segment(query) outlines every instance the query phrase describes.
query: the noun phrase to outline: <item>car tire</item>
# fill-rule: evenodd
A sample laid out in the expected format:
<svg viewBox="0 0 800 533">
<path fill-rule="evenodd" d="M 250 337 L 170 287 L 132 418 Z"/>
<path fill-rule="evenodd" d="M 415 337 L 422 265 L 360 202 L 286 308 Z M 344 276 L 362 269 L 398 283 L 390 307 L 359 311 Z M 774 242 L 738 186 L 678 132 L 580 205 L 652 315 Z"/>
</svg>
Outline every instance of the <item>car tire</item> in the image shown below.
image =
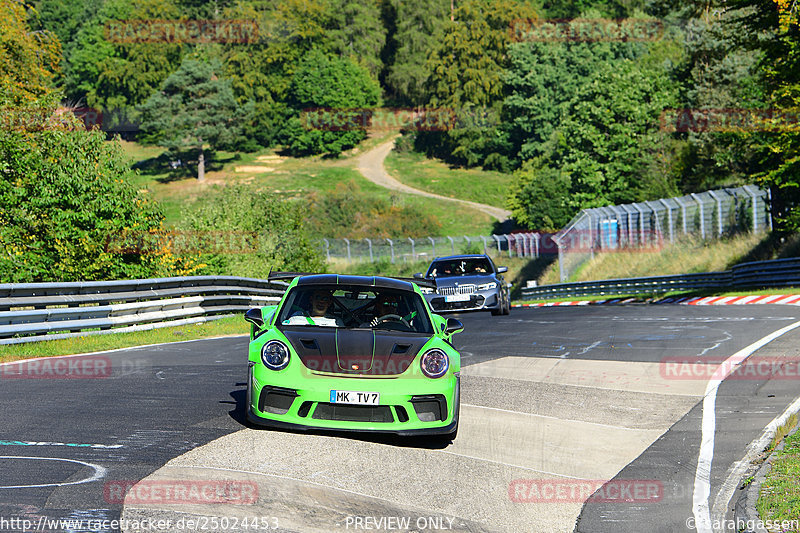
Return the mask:
<svg viewBox="0 0 800 533">
<path fill-rule="evenodd" d="M 503 313 L 501 314 L 505 315 L 509 315 L 510 313 L 511 306 L 510 301 L 510 295 L 506 300 L 506 301 Z"/>
</svg>

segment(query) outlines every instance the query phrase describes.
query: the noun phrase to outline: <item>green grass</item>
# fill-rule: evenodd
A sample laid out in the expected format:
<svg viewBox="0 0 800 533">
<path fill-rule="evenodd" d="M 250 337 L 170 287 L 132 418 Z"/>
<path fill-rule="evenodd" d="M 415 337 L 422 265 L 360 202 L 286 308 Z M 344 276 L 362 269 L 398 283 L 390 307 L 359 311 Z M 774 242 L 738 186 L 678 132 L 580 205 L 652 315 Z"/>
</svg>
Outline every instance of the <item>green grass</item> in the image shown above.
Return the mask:
<svg viewBox="0 0 800 533">
<path fill-rule="evenodd" d="M 756 507 L 762 520 L 782 521 L 786 520 L 791 521 L 800 519 L 800 432 L 795 432 L 794 434 L 786 438 L 784 448 L 778 454 L 761 488 Z M 794 526 L 783 531 L 800 531 L 795 521 Z"/>
<path fill-rule="evenodd" d="M 569 282 L 683 274 L 726 270 L 740 261 L 766 237 L 762 234 L 746 234 L 723 239 L 706 241 L 687 239 L 671 245 L 667 244 L 659 250 L 638 252 L 634 251 L 624 251 L 609 253 L 596 253 L 594 258 L 585 263 L 570 277 Z M 560 283 L 558 262 L 556 260 L 538 279 L 539 285 Z"/>
<path fill-rule="evenodd" d="M 205 183 L 199 183 L 193 175 L 171 176 L 165 168 L 151 166 L 166 151 L 156 147 L 146 147 L 132 142 L 122 142 L 123 151 L 132 163 L 143 162 L 150 167 L 141 171 L 133 184 L 140 190 L 145 191 L 161 204 L 168 226 L 179 225 L 187 209 L 211 186 L 244 183 L 256 190 L 267 190 L 286 197 L 304 197 L 313 192 L 326 192 L 334 190 L 338 184 L 354 181 L 364 192 L 389 201 L 396 205 L 412 205 L 434 216 L 442 224 L 438 235 L 489 235 L 495 221 L 487 214 L 467 208 L 459 204 L 390 191 L 374 184 L 363 177 L 357 169 L 357 155 L 392 137 L 390 132 L 366 140 L 360 147 L 338 158 L 307 157 L 303 158 L 281 158 L 279 162 L 257 162 L 258 156 L 275 156 L 275 150 L 263 150 L 252 153 L 217 152 L 218 163 L 209 163 Z M 273 169 L 267 172 L 236 172 L 236 167 L 263 166 Z M 480 182 L 481 171 L 471 170 L 470 174 L 476 182 Z"/>
<path fill-rule="evenodd" d="M 452 168 L 442 161 L 427 158 L 421 154 L 413 152 L 391 152 L 385 162 L 388 173 L 405 184 L 422 190 L 449 197 L 473 201 L 504 208 L 507 189 L 513 179 L 511 175 L 498 172 L 473 169 Z"/>
<path fill-rule="evenodd" d="M 240 315 L 203 323 L 163 328 L 145 331 L 98 335 L 90 335 L 81 337 L 4 346 L 0 355 L 0 363 L 36 357 L 45 357 L 86 353 L 153 344 L 232 335 L 249 335 L 249 326 Z"/>
</svg>

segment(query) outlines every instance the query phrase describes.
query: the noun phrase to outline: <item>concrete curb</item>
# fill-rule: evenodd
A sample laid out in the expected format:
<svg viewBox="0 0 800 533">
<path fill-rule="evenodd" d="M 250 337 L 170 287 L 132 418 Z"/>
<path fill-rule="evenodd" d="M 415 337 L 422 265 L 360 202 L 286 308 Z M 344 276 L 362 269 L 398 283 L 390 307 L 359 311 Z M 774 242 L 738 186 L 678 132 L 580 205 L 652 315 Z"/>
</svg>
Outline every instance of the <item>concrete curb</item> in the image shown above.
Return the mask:
<svg viewBox="0 0 800 533">
<path fill-rule="evenodd" d="M 580 300 L 557 302 L 544 302 L 512 305 L 513 308 L 534 307 L 551 307 L 597 305 L 622 305 L 634 303 L 693 305 L 701 306 L 712 305 L 762 305 L 766 304 L 787 305 L 800 305 L 800 295 L 747 295 L 743 296 L 721 296 L 699 297 L 672 297 L 660 299 L 644 298 L 619 298 L 600 300 Z"/>
<path fill-rule="evenodd" d="M 742 533 L 770 533 L 763 526 L 762 520 L 756 508 L 756 504 L 758 499 L 761 487 L 772 468 L 772 462 L 776 459 L 778 454 L 785 446 L 785 436 L 769 456 L 759 463 L 752 464 L 746 473 L 744 479 L 753 476 L 753 481 L 745 487 L 740 489 L 740 494 L 736 502 L 734 510 L 734 519 L 737 526 L 742 523 L 742 529 L 736 529 Z M 800 429 L 800 424 L 789 433 L 787 437 L 792 435 Z"/>
</svg>

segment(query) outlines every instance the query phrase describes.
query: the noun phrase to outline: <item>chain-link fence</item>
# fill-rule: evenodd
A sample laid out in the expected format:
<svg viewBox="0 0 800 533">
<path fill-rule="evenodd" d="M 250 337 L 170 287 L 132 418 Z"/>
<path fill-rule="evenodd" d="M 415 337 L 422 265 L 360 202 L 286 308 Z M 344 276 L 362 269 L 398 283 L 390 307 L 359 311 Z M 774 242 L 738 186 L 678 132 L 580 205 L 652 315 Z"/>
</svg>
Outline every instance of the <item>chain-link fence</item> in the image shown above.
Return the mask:
<svg viewBox="0 0 800 533">
<path fill-rule="evenodd" d="M 483 236 L 455 236 L 404 238 L 325 239 L 321 241 L 322 250 L 329 262 L 333 259 L 345 260 L 349 262 L 389 260 L 393 263 L 398 262 L 420 261 L 429 260 L 435 257 L 455 254 L 478 253 L 507 255 L 509 257 L 538 257 L 541 249 L 541 236 L 536 233 L 512 233 L 514 234 Z"/>
<path fill-rule="evenodd" d="M 740 187 L 703 192 L 682 197 L 582 210 L 567 226 L 552 237 L 558 249 L 561 282 L 566 282 L 579 266 L 592 257 L 596 251 L 610 251 L 620 249 L 643 249 L 660 246 L 664 242 L 673 242 L 684 235 L 695 235 L 707 240 L 743 231 L 755 232 L 772 229 L 769 210 L 770 192 L 751 185 Z"/>
</svg>

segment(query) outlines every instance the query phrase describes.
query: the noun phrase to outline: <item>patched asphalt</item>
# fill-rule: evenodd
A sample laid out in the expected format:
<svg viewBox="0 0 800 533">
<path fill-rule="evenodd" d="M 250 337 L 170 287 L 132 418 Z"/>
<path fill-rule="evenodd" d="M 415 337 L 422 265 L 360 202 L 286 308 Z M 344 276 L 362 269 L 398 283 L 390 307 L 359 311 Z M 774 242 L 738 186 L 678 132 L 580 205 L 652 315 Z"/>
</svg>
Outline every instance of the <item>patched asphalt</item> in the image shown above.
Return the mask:
<svg viewBox="0 0 800 533">
<path fill-rule="evenodd" d="M 355 518 L 407 518 L 431 528 L 437 524 L 464 531 L 573 531 L 577 519 L 577 531 L 676 531 L 692 515 L 691 490 L 699 445 L 702 384 L 665 379 L 658 369 L 665 357 L 723 358 L 800 318 L 800 309 L 786 306 L 703 307 L 634 305 L 513 310 L 507 318 L 474 313 L 459 316 L 467 327 L 454 341 L 462 352 L 464 417 L 458 439 L 448 447 L 433 447 L 419 441 L 243 429 L 247 338 L 235 337 L 105 353 L 116 373 L 85 379 L 22 379 L 0 376 L 0 399 L 3 403 L 0 487 L 47 485 L 27 488 L 0 488 L 0 517 L 119 518 L 123 508 L 103 494 L 109 481 L 151 479 L 246 479 L 260 487 L 258 503 L 241 506 L 129 505 L 124 517 L 240 516 L 280 516 L 280 530 L 352 530 Z M 768 422 L 794 400 L 798 390 L 795 380 L 742 380 L 723 383 L 717 398 L 717 437 L 711 483 L 712 502 L 729 469 Z M 611 479 L 659 480 L 665 492 L 658 502 L 643 502 L 521 501 L 512 489 L 518 481 Z M 786 355 L 798 340 L 788 335 L 763 349 Z"/>
</svg>

